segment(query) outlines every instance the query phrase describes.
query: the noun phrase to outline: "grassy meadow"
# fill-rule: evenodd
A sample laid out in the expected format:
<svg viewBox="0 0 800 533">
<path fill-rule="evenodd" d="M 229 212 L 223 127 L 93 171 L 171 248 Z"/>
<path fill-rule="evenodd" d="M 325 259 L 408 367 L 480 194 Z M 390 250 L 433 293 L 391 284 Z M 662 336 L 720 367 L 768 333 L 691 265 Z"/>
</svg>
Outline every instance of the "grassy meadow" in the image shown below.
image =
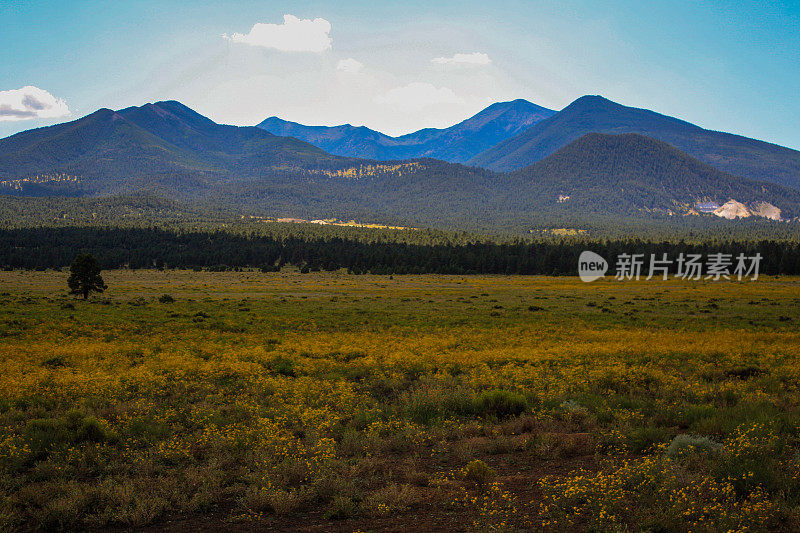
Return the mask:
<svg viewBox="0 0 800 533">
<path fill-rule="evenodd" d="M 800 278 L 763 278 L 755 282 L 603 281 L 585 284 L 574 278 L 490 276 L 354 276 L 343 273 L 143 271 L 104 271 L 108 291 L 85 302 L 67 296 L 65 272 L 0 272 L 0 531 L 34 530 L 259 531 L 747 531 L 800 529 Z"/>
</svg>

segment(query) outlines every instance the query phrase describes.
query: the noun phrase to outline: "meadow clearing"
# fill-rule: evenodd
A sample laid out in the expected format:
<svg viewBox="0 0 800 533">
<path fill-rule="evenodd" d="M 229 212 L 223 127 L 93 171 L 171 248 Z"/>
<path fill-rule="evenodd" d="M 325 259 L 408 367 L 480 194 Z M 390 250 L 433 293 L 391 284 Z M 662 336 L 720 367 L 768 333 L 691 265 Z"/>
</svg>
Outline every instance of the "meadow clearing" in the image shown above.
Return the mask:
<svg viewBox="0 0 800 533">
<path fill-rule="evenodd" d="M 66 295 L 66 272 L 0 272 L 0 531 L 141 529 L 146 531 L 257 530 L 328 531 L 746 531 L 800 529 L 800 277 L 761 278 L 756 282 L 602 281 L 585 284 L 574 278 L 491 276 L 354 276 L 343 273 L 143 271 L 104 271 L 108 291 L 85 302 Z"/>
</svg>

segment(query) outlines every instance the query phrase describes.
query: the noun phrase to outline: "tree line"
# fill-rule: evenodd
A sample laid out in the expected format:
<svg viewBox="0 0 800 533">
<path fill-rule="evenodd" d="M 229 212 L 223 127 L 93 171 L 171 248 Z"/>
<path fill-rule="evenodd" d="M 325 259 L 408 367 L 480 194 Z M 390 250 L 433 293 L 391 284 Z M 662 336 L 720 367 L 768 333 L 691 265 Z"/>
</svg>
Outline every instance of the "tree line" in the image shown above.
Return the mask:
<svg viewBox="0 0 800 533">
<path fill-rule="evenodd" d="M 713 253 L 761 255 L 760 273 L 800 275 L 800 244 L 796 242 L 762 240 L 749 242 L 719 241 L 702 243 L 672 242 L 657 242 L 635 239 L 588 241 L 576 239 L 559 241 L 475 242 L 430 245 L 382 241 L 366 242 L 339 237 L 323 238 L 276 237 L 252 234 L 234 234 L 222 231 L 204 232 L 178 232 L 159 229 L 123 229 L 77 228 L 32 228 L 0 230 L 0 267 L 8 269 L 54 269 L 69 266 L 78 254 L 92 254 L 104 269 L 183 268 L 222 270 L 253 267 L 271 272 L 287 265 L 295 266 L 303 272 L 345 269 L 352 273 L 393 274 L 505 274 L 576 275 L 579 254 L 584 250 L 592 250 L 607 259 L 613 272 L 615 258 L 622 254 L 644 254 L 645 260 L 653 253 L 659 258 L 666 252 L 673 260 L 681 253 L 707 255 Z"/>
</svg>

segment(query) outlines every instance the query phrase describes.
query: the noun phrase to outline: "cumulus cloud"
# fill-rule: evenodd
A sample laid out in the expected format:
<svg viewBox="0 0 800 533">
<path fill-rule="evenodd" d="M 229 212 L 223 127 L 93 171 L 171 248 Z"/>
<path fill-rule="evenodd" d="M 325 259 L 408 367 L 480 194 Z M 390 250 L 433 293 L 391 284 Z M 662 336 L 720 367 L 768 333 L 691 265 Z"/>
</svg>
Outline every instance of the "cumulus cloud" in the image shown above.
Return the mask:
<svg viewBox="0 0 800 533">
<path fill-rule="evenodd" d="M 436 64 L 470 66 L 485 66 L 490 64 L 491 60 L 487 54 L 479 52 L 469 53 L 470 54 L 461 53 L 457 53 L 450 57 L 438 57 L 431 59 L 431 62 Z"/>
<path fill-rule="evenodd" d="M 331 30 L 331 25 L 329 21 L 323 18 L 307 19 L 301 19 L 293 15 L 285 14 L 283 24 L 274 24 L 256 23 L 247 34 L 235 33 L 230 36 L 226 34 L 222 37 L 230 41 L 254 46 L 270 48 L 290 52 L 311 52 L 320 53 L 331 48 L 332 39 L 329 34 Z"/>
<path fill-rule="evenodd" d="M 71 114 L 64 99 L 58 99 L 45 90 L 32 86 L 25 86 L 20 89 L 0 91 L 0 121 L 16 121 L 40 118 L 52 118 L 61 117 Z"/>
<path fill-rule="evenodd" d="M 383 95 L 376 97 L 375 101 L 380 104 L 385 104 L 408 110 L 418 110 L 432 105 L 443 104 L 463 104 L 464 100 L 457 96 L 450 88 L 444 87 L 436 87 L 430 83 L 420 82 L 414 82 L 407 85 L 391 89 Z"/>
<path fill-rule="evenodd" d="M 359 72 L 363 67 L 362 63 L 353 58 L 341 59 L 343 60 L 338 61 L 336 68 L 341 71 L 352 73 Z"/>
</svg>

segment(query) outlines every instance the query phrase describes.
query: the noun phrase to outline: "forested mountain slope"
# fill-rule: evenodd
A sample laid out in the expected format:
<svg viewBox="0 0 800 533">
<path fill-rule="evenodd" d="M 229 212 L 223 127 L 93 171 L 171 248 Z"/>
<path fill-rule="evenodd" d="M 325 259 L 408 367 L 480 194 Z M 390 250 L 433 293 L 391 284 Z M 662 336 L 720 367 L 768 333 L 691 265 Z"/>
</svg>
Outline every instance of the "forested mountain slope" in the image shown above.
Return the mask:
<svg viewBox="0 0 800 533">
<path fill-rule="evenodd" d="M 534 194 L 553 205 L 558 204 L 562 209 L 589 212 L 633 213 L 644 211 L 683 214 L 689 213 L 698 202 L 713 202 L 721 205 L 733 199 L 756 209 L 765 203 L 778 206 L 784 218 L 800 216 L 800 191 L 772 183 L 747 180 L 718 170 L 661 141 L 637 134 L 625 134 L 615 135 L 592 133 L 585 135 L 537 163 L 508 175 L 509 203 L 517 209 L 523 209 L 526 201 L 534 201 Z"/>
<path fill-rule="evenodd" d="M 678 119 L 647 110 L 624 106 L 598 96 L 583 96 L 553 116 L 534 125 L 526 131 L 495 146 L 469 160 L 468 164 L 500 171 L 511 171 L 533 164 L 587 133 L 636 133 L 659 139 L 720 170 L 750 179 L 772 182 L 800 188 L 800 152 L 795 150 L 737 135 L 708 130 Z"/>
<path fill-rule="evenodd" d="M 219 125 L 177 102 L 168 101 L 115 111 L 102 109 L 75 121 L 27 131 L 0 140 L 0 180 L 7 184 L 2 193 L 27 194 L 30 188 L 43 194 L 50 188 L 59 193 L 65 190 L 75 190 L 85 193 L 107 193 L 167 185 L 176 188 L 202 188 L 219 179 L 259 175 L 274 169 L 304 169 L 342 165 L 345 161 L 297 139 L 276 136 L 257 128 Z"/>
</svg>

